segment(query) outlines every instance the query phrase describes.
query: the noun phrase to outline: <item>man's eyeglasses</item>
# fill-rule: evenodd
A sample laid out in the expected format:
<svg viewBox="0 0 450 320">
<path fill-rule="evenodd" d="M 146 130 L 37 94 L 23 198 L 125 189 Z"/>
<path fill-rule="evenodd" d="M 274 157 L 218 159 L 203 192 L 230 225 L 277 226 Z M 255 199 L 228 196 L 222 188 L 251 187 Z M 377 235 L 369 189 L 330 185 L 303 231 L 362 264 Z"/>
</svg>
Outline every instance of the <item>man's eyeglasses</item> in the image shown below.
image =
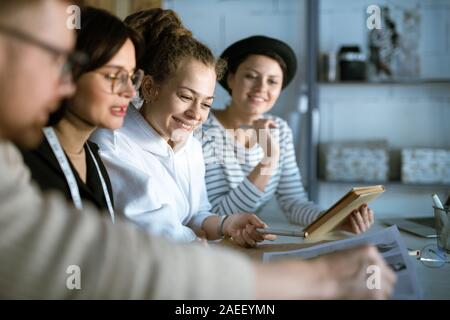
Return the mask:
<svg viewBox="0 0 450 320">
<path fill-rule="evenodd" d="M 135 90 L 138 90 L 141 84 L 144 77 L 144 72 L 139 69 L 135 71 L 128 72 L 124 69 L 120 67 L 112 66 L 105 66 L 109 68 L 114 68 L 118 70 L 113 73 L 107 73 L 99 71 L 94 71 L 102 75 L 111 82 L 111 94 L 117 94 L 123 92 L 127 90 L 129 78 Z"/>
<path fill-rule="evenodd" d="M 57 48 L 49 44 L 43 42 L 21 31 L 5 26 L 0 25 L 0 32 L 7 35 L 11 36 L 17 39 L 38 47 L 48 52 L 53 55 L 57 59 L 65 58 L 61 68 L 60 75 L 62 79 L 67 79 L 70 75 L 71 77 L 74 67 L 85 65 L 88 61 L 88 58 L 86 54 L 82 52 L 74 52 L 69 50 L 65 50 Z"/>
</svg>

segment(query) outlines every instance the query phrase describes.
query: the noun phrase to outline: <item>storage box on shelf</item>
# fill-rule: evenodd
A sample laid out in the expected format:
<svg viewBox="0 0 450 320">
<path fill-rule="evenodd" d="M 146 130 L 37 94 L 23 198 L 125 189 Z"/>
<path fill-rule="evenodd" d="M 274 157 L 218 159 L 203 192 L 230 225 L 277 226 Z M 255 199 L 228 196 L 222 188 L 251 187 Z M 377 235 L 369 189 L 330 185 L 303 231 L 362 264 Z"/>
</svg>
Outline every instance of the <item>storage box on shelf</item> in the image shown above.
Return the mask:
<svg viewBox="0 0 450 320">
<path fill-rule="evenodd" d="M 420 183 L 429 184 L 433 183 L 440 184 L 450 184 L 450 150 L 443 149 L 423 148 L 406 148 L 401 151 L 402 160 L 401 175 L 403 183 Z"/>
<path fill-rule="evenodd" d="M 325 157 L 325 179 L 329 181 L 380 182 L 389 180 L 389 155 L 386 141 L 360 141 L 358 142 L 340 142 L 330 143 L 326 146 Z"/>
</svg>

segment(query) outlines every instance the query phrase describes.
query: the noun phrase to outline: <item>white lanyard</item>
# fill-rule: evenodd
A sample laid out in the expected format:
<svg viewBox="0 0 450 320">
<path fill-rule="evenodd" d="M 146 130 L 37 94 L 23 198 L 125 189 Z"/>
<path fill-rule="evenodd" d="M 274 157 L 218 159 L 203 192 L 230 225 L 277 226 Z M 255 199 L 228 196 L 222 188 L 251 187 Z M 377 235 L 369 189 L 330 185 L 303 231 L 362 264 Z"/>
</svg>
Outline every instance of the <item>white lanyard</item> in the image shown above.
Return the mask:
<svg viewBox="0 0 450 320">
<path fill-rule="evenodd" d="M 44 127 L 43 130 L 45 136 L 62 170 L 68 184 L 71 195 L 75 206 L 78 210 L 82 210 L 83 207 L 77 183 L 74 175 L 70 167 L 69 162 L 52 127 Z M 87 146 L 90 155 L 94 163 L 99 176 L 103 191 L 106 201 L 109 212 L 113 223 L 115 222 L 113 206 L 110 198 L 108 189 L 97 162 L 88 144 Z"/>
</svg>

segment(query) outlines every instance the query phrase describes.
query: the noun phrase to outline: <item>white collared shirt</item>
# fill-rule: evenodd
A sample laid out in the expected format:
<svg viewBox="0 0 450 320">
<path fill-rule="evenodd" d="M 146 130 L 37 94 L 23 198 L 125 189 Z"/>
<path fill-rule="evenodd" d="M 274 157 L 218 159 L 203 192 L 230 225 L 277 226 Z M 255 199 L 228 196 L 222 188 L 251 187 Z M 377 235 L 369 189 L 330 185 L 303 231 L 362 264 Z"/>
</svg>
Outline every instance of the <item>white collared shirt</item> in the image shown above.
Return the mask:
<svg viewBox="0 0 450 320">
<path fill-rule="evenodd" d="M 127 111 L 123 127 L 114 131 L 103 129 L 99 129 L 91 136 L 91 140 L 100 146 L 99 153 L 108 171 L 112 185 L 115 202 L 115 207 L 118 214 L 122 212 L 129 219 L 153 233 L 164 236 L 170 240 L 180 242 L 193 241 L 196 237 L 193 230 L 199 229 L 206 218 L 213 215 L 210 211 L 211 207 L 207 196 L 205 182 L 205 166 L 200 142 L 190 135 L 185 144 L 175 151 L 166 143 L 131 104 Z"/>
</svg>

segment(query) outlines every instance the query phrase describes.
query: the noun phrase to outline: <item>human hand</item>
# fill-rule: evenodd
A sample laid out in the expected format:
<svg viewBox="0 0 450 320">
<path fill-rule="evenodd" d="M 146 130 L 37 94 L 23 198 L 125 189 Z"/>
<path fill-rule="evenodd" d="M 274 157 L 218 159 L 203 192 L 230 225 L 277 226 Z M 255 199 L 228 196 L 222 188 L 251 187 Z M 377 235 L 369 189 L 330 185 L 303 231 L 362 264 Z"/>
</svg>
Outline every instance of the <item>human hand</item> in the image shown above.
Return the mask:
<svg viewBox="0 0 450 320">
<path fill-rule="evenodd" d="M 195 231 L 196 236 L 195 242 L 197 242 L 206 247 L 208 246 L 208 242 L 206 232 L 202 229 L 198 229 L 200 230 Z"/>
<path fill-rule="evenodd" d="M 362 204 L 358 209 L 353 211 L 344 221 L 338 229 L 351 232 L 358 234 L 362 233 L 366 231 L 373 225 L 374 221 L 374 214 L 373 210 L 368 207 L 367 204 Z"/>
<path fill-rule="evenodd" d="M 310 260 L 282 259 L 263 264 L 254 264 L 256 279 L 255 298 L 260 299 L 388 299 L 393 292 L 396 276 L 378 252 L 373 246 L 365 246 L 354 249 L 341 251 L 320 256 Z M 369 276 L 374 277 L 369 280 Z"/>
<path fill-rule="evenodd" d="M 330 286 L 323 286 L 331 289 L 326 295 L 331 294 L 330 298 L 336 299 L 386 299 L 390 297 L 393 292 L 396 279 L 395 273 L 391 270 L 377 250 L 372 246 L 366 246 L 355 249 L 342 251 L 322 256 L 312 261 L 323 266 L 317 268 L 325 267 L 325 276 L 327 276 L 329 281 L 334 284 Z M 379 287 L 371 288 L 368 284 L 368 277 L 371 273 L 370 266 L 376 266 L 379 278 Z"/>
<path fill-rule="evenodd" d="M 224 222 L 223 231 L 224 235 L 231 237 L 238 245 L 245 247 L 255 247 L 257 243 L 266 240 L 275 240 L 277 235 L 266 234 L 262 234 L 255 230 L 258 228 L 265 228 L 268 226 L 254 214 L 247 213 L 231 214 Z"/>
</svg>

